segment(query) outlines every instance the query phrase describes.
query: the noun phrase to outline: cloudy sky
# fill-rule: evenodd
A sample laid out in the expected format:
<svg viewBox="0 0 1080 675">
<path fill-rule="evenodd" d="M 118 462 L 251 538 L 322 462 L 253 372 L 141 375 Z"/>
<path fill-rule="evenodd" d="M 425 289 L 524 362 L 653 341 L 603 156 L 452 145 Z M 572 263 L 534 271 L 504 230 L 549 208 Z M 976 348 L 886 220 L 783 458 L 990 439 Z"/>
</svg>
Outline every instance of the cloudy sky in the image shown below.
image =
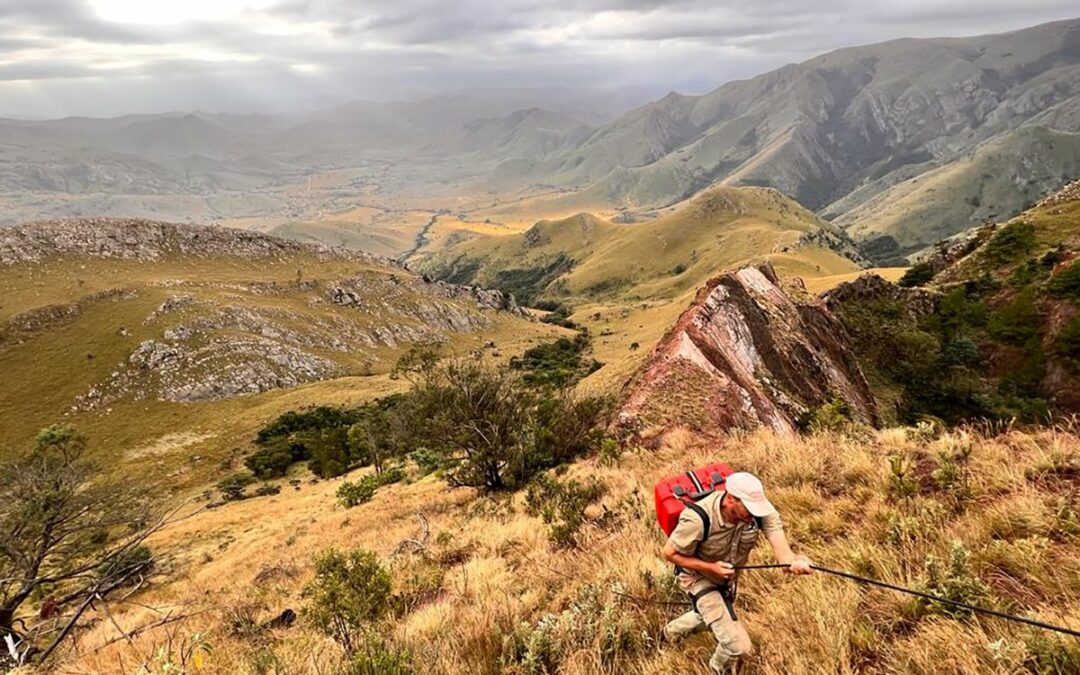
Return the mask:
<svg viewBox="0 0 1080 675">
<path fill-rule="evenodd" d="M 171 110 L 272 111 L 307 109 L 358 99 L 389 100 L 471 87 L 546 86 L 637 88 L 652 92 L 702 93 L 727 80 L 749 76 L 835 48 L 901 37 L 959 36 L 1005 31 L 1080 15 L 1074 0 L 544 0 L 0 0 L 0 115 L 28 117 L 103 115 Z"/>
</svg>

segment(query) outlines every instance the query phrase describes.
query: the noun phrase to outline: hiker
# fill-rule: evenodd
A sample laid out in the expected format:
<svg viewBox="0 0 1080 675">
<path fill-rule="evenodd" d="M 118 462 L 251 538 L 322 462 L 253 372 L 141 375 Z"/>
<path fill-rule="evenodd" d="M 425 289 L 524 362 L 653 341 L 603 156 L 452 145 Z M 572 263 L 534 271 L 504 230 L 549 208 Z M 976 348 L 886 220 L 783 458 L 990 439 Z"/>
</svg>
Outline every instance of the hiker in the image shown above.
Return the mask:
<svg viewBox="0 0 1080 675">
<path fill-rule="evenodd" d="M 762 531 L 772 548 L 775 558 L 781 564 L 789 565 L 787 573 L 808 574 L 812 571 L 810 560 L 804 556 L 796 556 L 789 546 L 779 514 L 766 498 L 761 481 L 750 473 L 739 472 L 728 475 L 722 487 L 683 509 L 663 549 L 664 558 L 675 564 L 678 584 L 691 597 L 692 609 L 665 625 L 663 637 L 669 641 L 709 627 L 719 643 L 708 665 L 716 673 L 721 673 L 739 657 L 751 654 L 752 644 L 743 623 L 739 621 L 733 605 L 739 571 L 733 568 L 745 565 Z"/>
</svg>

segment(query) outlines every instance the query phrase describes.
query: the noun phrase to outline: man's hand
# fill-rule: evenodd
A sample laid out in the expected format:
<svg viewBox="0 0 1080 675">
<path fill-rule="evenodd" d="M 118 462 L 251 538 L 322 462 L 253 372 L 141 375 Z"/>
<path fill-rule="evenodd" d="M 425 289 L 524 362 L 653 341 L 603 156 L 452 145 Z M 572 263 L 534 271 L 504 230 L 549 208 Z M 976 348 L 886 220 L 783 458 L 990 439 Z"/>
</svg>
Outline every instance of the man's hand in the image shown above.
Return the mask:
<svg viewBox="0 0 1080 675">
<path fill-rule="evenodd" d="M 736 571 L 730 563 L 722 561 L 717 562 L 709 563 L 706 572 L 707 575 L 716 579 L 725 580 L 735 577 Z"/>
<path fill-rule="evenodd" d="M 792 574 L 809 574 L 813 572 L 811 560 L 804 556 L 796 556 L 791 562 L 789 566 L 785 571 Z"/>
</svg>

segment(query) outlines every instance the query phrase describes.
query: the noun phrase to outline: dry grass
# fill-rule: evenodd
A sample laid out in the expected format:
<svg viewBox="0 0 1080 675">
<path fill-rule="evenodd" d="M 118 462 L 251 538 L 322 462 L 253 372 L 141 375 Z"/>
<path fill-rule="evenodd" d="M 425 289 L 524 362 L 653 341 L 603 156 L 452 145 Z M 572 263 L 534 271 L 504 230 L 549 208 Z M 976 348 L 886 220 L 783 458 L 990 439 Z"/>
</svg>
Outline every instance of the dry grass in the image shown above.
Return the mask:
<svg viewBox="0 0 1080 675">
<path fill-rule="evenodd" d="M 783 515 L 794 546 L 822 564 L 911 586 L 920 584 L 927 555 L 946 557 L 955 539 L 972 552 L 971 570 L 991 587 L 994 605 L 1066 626 L 1080 626 L 1080 520 L 1077 478 L 1080 442 L 1074 427 L 987 435 L 961 429 L 935 439 L 907 430 L 868 431 L 861 439 L 830 434 L 786 439 L 762 432 L 711 440 L 680 432 L 667 433 L 655 451 L 630 449 L 615 467 L 591 459 L 571 467 L 570 475 L 596 475 L 611 487 L 602 504 L 610 514 L 587 528 L 581 550 L 557 550 L 549 545 L 542 522 L 526 515 L 521 495 L 492 500 L 469 490 L 450 491 L 435 477 L 380 492 L 372 502 L 347 511 L 334 504 L 335 479 L 199 514 L 163 534 L 156 547 L 182 551 L 156 585 L 137 598 L 147 606 L 181 605 L 201 615 L 92 651 L 119 634 L 106 620 L 89 630 L 56 673 L 133 673 L 144 662 L 155 673 L 154 655 L 171 637 L 173 653 L 197 634 L 212 646 L 198 673 L 328 673 L 341 658 L 334 644 L 309 632 L 302 620 L 292 629 L 250 635 L 229 630 L 229 617 L 245 611 L 266 620 L 286 607 L 301 608 L 299 590 L 310 574 L 310 555 L 328 545 L 372 549 L 398 570 L 410 557 L 389 558 L 398 541 L 416 534 L 415 512 L 424 511 L 431 523 L 428 562 L 443 569 L 443 582 L 437 592 L 385 629 L 388 639 L 411 650 L 420 673 L 634 673 L 701 672 L 713 645 L 706 634 L 675 646 L 657 646 L 655 639 L 662 624 L 681 608 L 634 602 L 624 596 L 664 602 L 679 599 L 658 553 L 662 540 L 653 516 L 650 488 L 658 478 L 718 458 L 761 475 Z M 741 586 L 739 606 L 759 649 L 744 672 L 766 675 L 786 673 L 1011 673 L 1023 671 L 1035 649 L 1069 658 L 1058 672 L 1076 672 L 1078 652 L 1031 629 L 993 619 L 955 619 L 917 612 L 910 598 L 824 575 L 796 578 L 773 572 L 747 572 Z M 889 455 L 909 457 L 919 489 L 911 498 L 890 497 Z M 970 446 L 961 486 L 941 487 L 935 477 L 942 459 Z M 127 630 L 160 616 L 144 608 L 116 606 L 117 619 Z M 259 669 L 275 658 L 281 667 Z M 765 546 L 755 559 L 767 561 Z"/>
</svg>

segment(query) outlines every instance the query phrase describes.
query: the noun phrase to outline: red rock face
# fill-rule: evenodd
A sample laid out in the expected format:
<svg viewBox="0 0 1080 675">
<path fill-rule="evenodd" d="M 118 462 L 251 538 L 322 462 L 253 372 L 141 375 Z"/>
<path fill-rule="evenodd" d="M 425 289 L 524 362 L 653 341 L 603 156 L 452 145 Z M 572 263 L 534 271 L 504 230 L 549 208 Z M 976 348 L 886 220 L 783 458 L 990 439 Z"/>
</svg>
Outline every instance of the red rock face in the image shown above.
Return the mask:
<svg viewBox="0 0 1080 675">
<path fill-rule="evenodd" d="M 836 397 L 846 400 L 859 420 L 873 425 L 877 420 L 876 408 L 867 383 L 847 343 L 846 328 L 821 302 L 807 303 L 793 301 L 780 287 L 773 268 L 766 265 L 717 276 L 700 289 L 690 308 L 684 312 L 653 351 L 641 372 L 631 383 L 623 410 L 623 420 L 635 419 L 647 425 L 686 426 L 704 431 L 766 426 L 780 433 L 794 433 L 799 415 Z"/>
</svg>

